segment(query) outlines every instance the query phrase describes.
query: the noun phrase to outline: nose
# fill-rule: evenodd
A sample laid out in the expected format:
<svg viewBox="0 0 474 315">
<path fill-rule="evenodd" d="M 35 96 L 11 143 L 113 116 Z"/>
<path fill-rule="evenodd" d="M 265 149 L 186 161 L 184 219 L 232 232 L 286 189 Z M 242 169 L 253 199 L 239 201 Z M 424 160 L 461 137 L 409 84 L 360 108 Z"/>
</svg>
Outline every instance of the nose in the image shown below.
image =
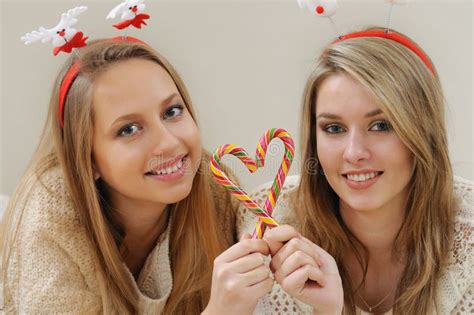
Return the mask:
<svg viewBox="0 0 474 315">
<path fill-rule="evenodd" d="M 151 128 L 153 129 L 149 136 L 151 137 L 150 141 L 152 144 L 152 152 L 153 156 L 160 156 L 166 159 L 174 157 L 178 150 L 180 145 L 180 139 L 176 135 L 173 129 L 165 125 L 161 121 Z"/>
<path fill-rule="evenodd" d="M 132 12 L 136 13 L 137 11 L 138 10 L 136 5 L 132 7 Z"/>
<path fill-rule="evenodd" d="M 348 135 L 347 141 L 345 145 L 343 156 L 344 160 L 352 164 L 356 165 L 367 160 L 371 157 L 371 154 L 367 138 L 362 131 L 352 130 Z"/>
</svg>

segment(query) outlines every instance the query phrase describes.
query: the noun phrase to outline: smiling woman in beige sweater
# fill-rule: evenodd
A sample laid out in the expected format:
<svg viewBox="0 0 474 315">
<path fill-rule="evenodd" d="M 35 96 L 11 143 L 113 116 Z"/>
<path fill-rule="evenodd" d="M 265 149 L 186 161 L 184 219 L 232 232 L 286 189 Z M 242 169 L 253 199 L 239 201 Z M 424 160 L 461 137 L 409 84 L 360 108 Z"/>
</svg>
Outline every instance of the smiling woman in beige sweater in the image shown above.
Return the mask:
<svg viewBox="0 0 474 315">
<path fill-rule="evenodd" d="M 267 267 L 255 252 L 268 253 L 268 248 L 263 240 L 245 240 L 223 251 L 234 242 L 235 214 L 229 195 L 209 182 L 208 156 L 202 148 L 199 132 L 190 98 L 183 83 L 171 65 L 148 45 L 130 38 L 98 40 L 81 49 L 66 62 L 54 85 L 47 123 L 39 147 L 9 204 L 2 223 L 3 309 L 6 313 L 140 313 L 157 314 L 162 313 L 197 314 L 205 310 L 221 313 L 231 304 L 237 311 L 255 307 L 258 299 L 270 290 L 273 283 Z M 222 295 L 221 286 L 237 275 L 241 281 L 236 289 L 244 294 L 240 296 Z M 211 289 L 212 270 L 216 256 L 224 263 L 232 263 L 227 273 L 214 276 Z M 80 71 L 67 90 L 64 111 L 60 106 L 60 94 L 75 66 Z M 251 269 L 243 271 L 242 263 Z"/>
</svg>

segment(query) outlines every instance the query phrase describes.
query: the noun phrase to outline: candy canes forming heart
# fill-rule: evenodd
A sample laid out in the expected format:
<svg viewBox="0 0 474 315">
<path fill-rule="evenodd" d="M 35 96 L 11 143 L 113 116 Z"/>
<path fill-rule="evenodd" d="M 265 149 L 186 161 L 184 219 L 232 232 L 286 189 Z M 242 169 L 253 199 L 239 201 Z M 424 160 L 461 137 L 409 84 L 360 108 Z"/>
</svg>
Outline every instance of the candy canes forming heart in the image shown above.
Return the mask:
<svg viewBox="0 0 474 315">
<path fill-rule="evenodd" d="M 244 149 L 233 144 L 226 144 L 219 147 L 211 157 L 210 164 L 210 168 L 217 183 L 219 183 L 241 202 L 251 211 L 258 216 L 259 220 L 253 233 L 253 238 L 262 238 L 265 230 L 266 226 L 274 227 L 279 225 L 271 216 L 275 205 L 277 201 L 289 170 L 294 156 L 294 141 L 286 130 L 273 128 L 266 131 L 260 140 L 256 150 L 256 160 L 252 159 Z M 284 157 L 273 183 L 263 209 L 253 200 L 248 195 L 245 191 L 231 181 L 221 168 L 221 158 L 225 155 L 229 154 L 235 156 L 244 163 L 251 173 L 254 173 L 259 167 L 263 167 L 265 163 L 265 158 L 268 147 L 271 141 L 278 138 L 284 143 L 285 149 Z"/>
</svg>

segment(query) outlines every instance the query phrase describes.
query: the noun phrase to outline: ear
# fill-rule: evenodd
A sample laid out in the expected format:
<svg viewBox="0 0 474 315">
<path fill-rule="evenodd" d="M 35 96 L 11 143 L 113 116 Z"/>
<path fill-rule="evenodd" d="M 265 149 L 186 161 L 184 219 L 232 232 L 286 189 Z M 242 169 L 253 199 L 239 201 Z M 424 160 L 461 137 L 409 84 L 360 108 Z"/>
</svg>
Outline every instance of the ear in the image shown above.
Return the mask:
<svg viewBox="0 0 474 315">
<path fill-rule="evenodd" d="M 94 180 L 97 181 L 101 176 L 95 165 L 95 163 L 92 164 L 92 165 Z"/>
</svg>

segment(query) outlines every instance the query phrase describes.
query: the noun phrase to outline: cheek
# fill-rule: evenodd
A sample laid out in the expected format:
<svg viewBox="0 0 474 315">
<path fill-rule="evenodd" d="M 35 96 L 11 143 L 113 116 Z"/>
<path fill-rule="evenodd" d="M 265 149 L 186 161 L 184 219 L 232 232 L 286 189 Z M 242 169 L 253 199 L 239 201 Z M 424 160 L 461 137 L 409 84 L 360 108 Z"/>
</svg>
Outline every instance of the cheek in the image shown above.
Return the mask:
<svg viewBox="0 0 474 315">
<path fill-rule="evenodd" d="M 199 130 L 196 124 L 192 118 L 188 114 L 182 122 L 178 128 L 177 132 L 179 133 L 179 137 L 181 138 L 183 142 L 193 155 L 193 156 L 197 161 L 201 156 L 201 142 Z"/>
<path fill-rule="evenodd" d="M 123 174 L 131 171 L 135 171 L 135 169 L 141 167 L 143 152 L 143 148 L 138 146 L 127 146 L 121 143 L 110 141 L 102 138 L 94 140 L 92 151 L 93 160 L 96 169 L 104 180 L 108 181 L 112 181 L 117 178 L 120 178 Z"/>
<path fill-rule="evenodd" d="M 107 151 L 106 144 L 96 135 L 93 136 L 92 152 L 92 156 L 93 164 L 96 170 L 103 176 L 102 174 L 107 171 L 108 166 L 107 155 L 105 154 Z"/>
<path fill-rule="evenodd" d="M 92 148 L 93 154 L 93 161 L 96 169 L 99 173 L 103 179 L 107 179 L 113 174 L 112 170 L 116 168 L 114 165 L 114 159 L 110 158 L 113 153 L 113 149 L 108 146 L 104 143 L 96 142 Z"/>
<path fill-rule="evenodd" d="M 392 141 L 390 146 L 385 149 L 385 155 L 388 161 L 390 161 L 392 165 L 396 166 L 399 171 L 399 174 L 404 174 L 408 176 L 412 174 L 414 163 L 413 155 L 405 145 L 397 138 Z M 393 152 L 397 152 L 399 154 L 393 154 Z"/>
<path fill-rule="evenodd" d="M 340 165 L 340 154 L 338 148 L 337 141 L 332 141 L 328 139 L 322 135 L 317 135 L 317 156 L 322 168 L 327 171 L 333 169 L 337 169 L 337 166 Z"/>
</svg>

